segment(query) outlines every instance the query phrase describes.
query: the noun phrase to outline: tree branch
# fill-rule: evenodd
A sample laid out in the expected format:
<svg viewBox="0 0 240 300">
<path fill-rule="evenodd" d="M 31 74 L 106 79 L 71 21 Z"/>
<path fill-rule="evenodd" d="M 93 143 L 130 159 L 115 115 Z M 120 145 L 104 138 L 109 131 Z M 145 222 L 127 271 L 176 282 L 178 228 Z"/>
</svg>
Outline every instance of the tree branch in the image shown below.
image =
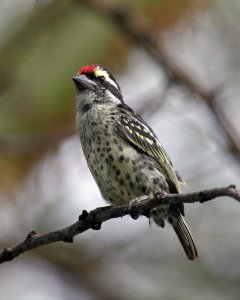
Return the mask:
<svg viewBox="0 0 240 300">
<path fill-rule="evenodd" d="M 233 184 L 228 187 L 216 188 L 191 193 L 179 194 L 156 194 L 154 198 L 150 199 L 146 198 L 137 202 L 133 201 L 132 204 L 115 207 L 107 206 L 94 209 L 89 213 L 84 210 L 79 218 L 77 222 L 65 228 L 42 234 L 38 234 L 34 231 L 31 231 L 24 240 L 17 244 L 8 248 L 5 248 L 0 254 L 0 263 L 10 261 L 27 251 L 45 245 L 61 241 L 65 242 L 72 243 L 74 236 L 90 229 L 97 230 L 101 228 L 101 224 L 110 219 L 122 217 L 127 215 L 136 216 L 142 215 L 148 217 L 150 216 L 149 212 L 154 208 L 162 204 L 194 203 L 196 202 L 203 203 L 214 199 L 218 197 L 225 196 L 231 197 L 240 202 L 240 192 Z"/>
</svg>

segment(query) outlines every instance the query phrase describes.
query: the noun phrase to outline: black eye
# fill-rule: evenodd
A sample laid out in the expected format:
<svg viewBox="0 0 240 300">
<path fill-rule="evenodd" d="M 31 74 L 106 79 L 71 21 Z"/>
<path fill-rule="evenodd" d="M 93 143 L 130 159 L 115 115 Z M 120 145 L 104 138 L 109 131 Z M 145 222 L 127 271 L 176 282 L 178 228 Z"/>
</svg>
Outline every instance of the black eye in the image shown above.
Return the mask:
<svg viewBox="0 0 240 300">
<path fill-rule="evenodd" d="M 101 82 L 105 82 L 105 77 L 103 76 L 99 76 L 98 78 Z"/>
</svg>

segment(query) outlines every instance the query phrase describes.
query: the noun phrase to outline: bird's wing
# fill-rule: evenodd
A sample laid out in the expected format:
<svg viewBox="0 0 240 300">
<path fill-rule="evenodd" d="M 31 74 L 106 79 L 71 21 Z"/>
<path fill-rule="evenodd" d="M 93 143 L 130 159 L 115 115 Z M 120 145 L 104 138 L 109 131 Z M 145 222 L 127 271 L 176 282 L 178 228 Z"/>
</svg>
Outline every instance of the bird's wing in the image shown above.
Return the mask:
<svg viewBox="0 0 240 300">
<path fill-rule="evenodd" d="M 166 178 L 172 193 L 176 193 L 180 192 L 180 188 L 179 179 L 180 178 L 174 170 L 170 159 L 165 150 L 160 143 L 157 137 L 149 125 L 136 113 L 125 104 L 120 104 L 118 107 L 119 109 L 117 113 L 118 119 L 117 117 L 116 130 L 120 135 L 120 136 L 132 144 L 136 148 L 145 154 L 149 156 L 155 160 L 161 171 Z"/>
</svg>

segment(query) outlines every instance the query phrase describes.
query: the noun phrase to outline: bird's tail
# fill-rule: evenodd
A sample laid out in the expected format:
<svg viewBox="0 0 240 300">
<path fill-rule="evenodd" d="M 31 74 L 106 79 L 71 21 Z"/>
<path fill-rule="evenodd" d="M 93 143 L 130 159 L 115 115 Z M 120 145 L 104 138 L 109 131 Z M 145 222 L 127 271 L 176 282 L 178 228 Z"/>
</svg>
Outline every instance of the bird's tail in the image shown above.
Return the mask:
<svg viewBox="0 0 240 300">
<path fill-rule="evenodd" d="M 167 218 L 169 222 L 172 226 L 184 250 L 188 259 L 193 260 L 197 259 L 198 255 L 196 247 L 191 234 L 186 223 L 179 210 L 176 208 L 171 207 L 168 211 L 168 216 Z M 157 217 L 157 208 L 156 211 L 152 216 L 157 225 L 158 225 L 162 227 L 164 226 L 164 222 L 162 219 Z"/>
</svg>

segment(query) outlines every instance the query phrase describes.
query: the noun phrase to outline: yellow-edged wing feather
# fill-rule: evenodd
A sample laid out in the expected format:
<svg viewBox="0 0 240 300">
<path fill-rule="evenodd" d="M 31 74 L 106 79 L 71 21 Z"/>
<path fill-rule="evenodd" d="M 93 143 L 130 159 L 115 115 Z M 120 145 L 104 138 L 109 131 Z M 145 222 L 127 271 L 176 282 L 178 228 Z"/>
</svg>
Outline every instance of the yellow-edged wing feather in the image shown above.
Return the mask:
<svg viewBox="0 0 240 300">
<path fill-rule="evenodd" d="M 180 193 L 180 177 L 174 170 L 170 159 L 165 150 L 162 146 L 157 137 L 149 125 L 137 114 L 132 110 L 125 104 L 121 104 L 117 113 L 118 121 L 116 127 L 117 132 L 125 139 L 132 144 L 139 150 L 152 158 L 156 161 L 157 165 L 165 177 L 169 185 L 170 189 L 172 193 Z"/>
</svg>

